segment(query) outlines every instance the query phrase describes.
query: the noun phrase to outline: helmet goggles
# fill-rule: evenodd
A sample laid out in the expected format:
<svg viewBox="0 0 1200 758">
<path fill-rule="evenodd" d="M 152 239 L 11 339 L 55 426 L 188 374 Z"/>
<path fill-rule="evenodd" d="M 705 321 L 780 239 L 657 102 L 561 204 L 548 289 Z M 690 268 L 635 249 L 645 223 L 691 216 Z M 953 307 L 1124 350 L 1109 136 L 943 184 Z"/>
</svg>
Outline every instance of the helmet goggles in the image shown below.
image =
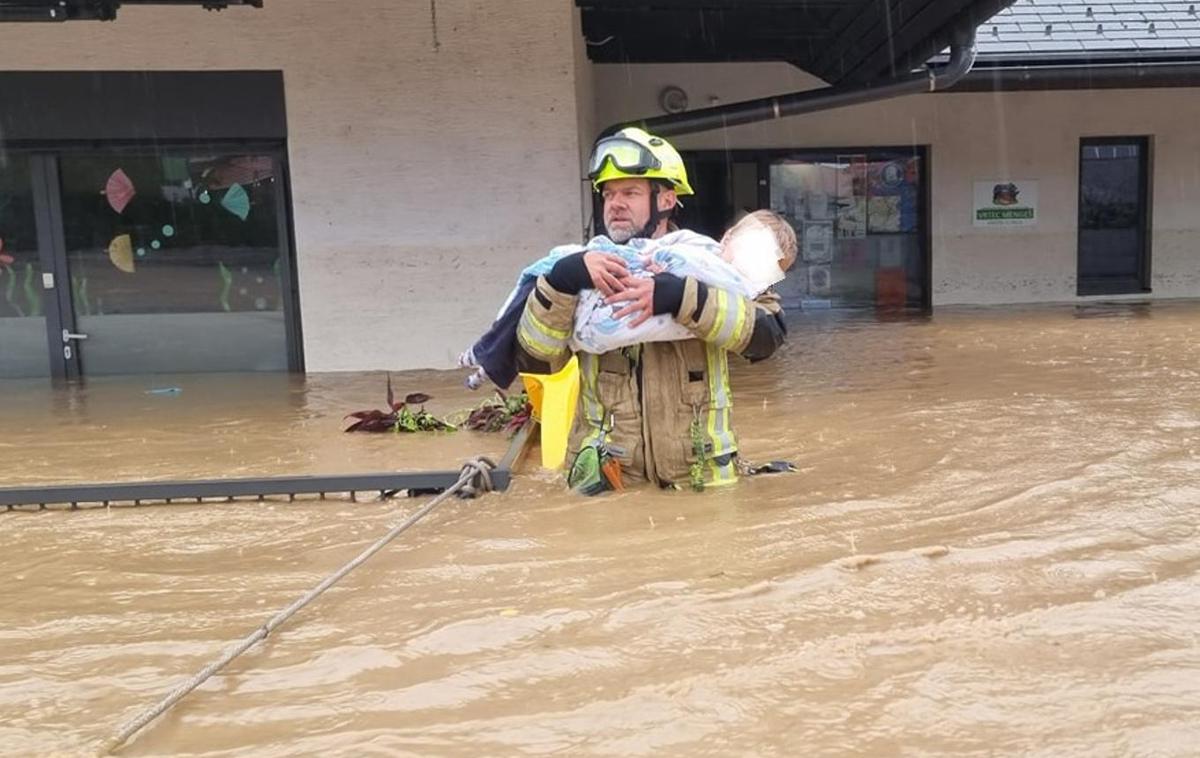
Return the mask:
<svg viewBox="0 0 1200 758">
<path fill-rule="evenodd" d="M 662 163 L 659 158 L 645 146 L 639 142 L 623 136 L 613 136 L 601 140 L 595 145 L 588 168 L 588 179 L 595 180 L 604 169 L 606 163 L 610 163 L 617 169 L 623 173 L 634 175 L 641 175 L 647 172 L 662 169 Z"/>
</svg>

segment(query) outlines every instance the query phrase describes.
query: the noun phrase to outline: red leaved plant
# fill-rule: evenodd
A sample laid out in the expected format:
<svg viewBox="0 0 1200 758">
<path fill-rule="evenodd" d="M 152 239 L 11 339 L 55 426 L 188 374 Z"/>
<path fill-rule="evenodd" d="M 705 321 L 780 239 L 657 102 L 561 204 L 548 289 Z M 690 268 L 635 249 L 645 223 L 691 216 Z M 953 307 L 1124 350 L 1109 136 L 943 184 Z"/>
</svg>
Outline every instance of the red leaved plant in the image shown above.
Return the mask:
<svg viewBox="0 0 1200 758">
<path fill-rule="evenodd" d="M 396 402 L 389 373 L 387 380 L 387 405 L 391 411 L 373 410 L 358 411 L 349 414 L 344 418 L 353 418 L 358 420 L 347 428 L 346 432 L 408 432 L 431 431 L 453 431 L 455 427 L 427 412 L 423 405 L 433 397 L 423 393 L 409 393 L 402 401 Z M 420 406 L 417 410 L 413 411 L 412 406 Z"/>
</svg>

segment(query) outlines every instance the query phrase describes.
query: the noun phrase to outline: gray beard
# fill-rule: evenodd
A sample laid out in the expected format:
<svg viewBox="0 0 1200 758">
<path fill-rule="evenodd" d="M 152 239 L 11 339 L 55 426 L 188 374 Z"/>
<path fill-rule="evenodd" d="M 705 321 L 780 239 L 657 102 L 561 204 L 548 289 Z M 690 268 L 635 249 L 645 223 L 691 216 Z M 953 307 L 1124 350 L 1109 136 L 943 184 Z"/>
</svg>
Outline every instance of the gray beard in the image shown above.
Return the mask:
<svg viewBox="0 0 1200 758">
<path fill-rule="evenodd" d="M 623 227 L 617 230 L 609 229 L 608 231 L 610 240 L 618 244 L 623 244 L 627 242 L 635 236 L 636 232 L 627 227 Z"/>
</svg>

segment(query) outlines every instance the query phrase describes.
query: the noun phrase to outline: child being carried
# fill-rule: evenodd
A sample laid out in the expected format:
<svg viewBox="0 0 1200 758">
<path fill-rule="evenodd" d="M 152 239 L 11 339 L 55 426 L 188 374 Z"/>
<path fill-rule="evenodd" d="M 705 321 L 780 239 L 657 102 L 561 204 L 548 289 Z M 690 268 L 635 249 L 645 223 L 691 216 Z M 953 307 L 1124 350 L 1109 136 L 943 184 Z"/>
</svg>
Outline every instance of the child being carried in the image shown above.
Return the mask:
<svg viewBox="0 0 1200 758">
<path fill-rule="evenodd" d="M 753 299 L 782 279 L 794 263 L 798 252 L 795 232 L 786 220 L 771 211 L 761 210 L 748 214 L 726 232 L 720 243 L 706 236 L 685 230 L 671 232 L 658 239 L 635 238 L 622 246 L 601 235 L 582 245 L 565 245 L 554 248 L 548 255 L 524 269 L 491 328 L 474 345 L 460 356 L 459 366 L 477 369 L 465 382 L 473 390 L 489 380 L 506 389 L 516 377 L 516 328 L 525 302 L 538 277 L 547 273 L 561 257 L 583 251 L 604 252 L 622 257 L 632 276 L 651 277 L 658 273 L 670 273 L 681 277 L 690 276 L 706 284 Z M 669 315 L 654 316 L 633 328 L 627 324 L 632 315 L 618 320 L 612 315 L 621 306 L 607 305 L 599 290 L 583 289 L 576 308 L 575 327 L 568 344 L 573 351 L 599 354 L 638 343 L 691 339 L 695 336 Z"/>
</svg>

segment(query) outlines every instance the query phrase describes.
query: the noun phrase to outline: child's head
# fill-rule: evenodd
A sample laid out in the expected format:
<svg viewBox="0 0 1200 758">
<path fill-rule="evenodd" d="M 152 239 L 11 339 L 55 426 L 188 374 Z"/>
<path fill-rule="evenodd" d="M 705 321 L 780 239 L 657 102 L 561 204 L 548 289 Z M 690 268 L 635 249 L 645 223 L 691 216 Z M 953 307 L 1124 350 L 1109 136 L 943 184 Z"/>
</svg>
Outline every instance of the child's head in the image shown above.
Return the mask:
<svg viewBox="0 0 1200 758">
<path fill-rule="evenodd" d="M 722 240 L 722 258 L 733 265 L 743 276 L 765 289 L 783 279 L 783 275 L 794 265 L 797 255 L 797 240 L 794 229 L 783 217 L 769 210 L 758 210 L 746 215 L 727 231 Z"/>
</svg>

